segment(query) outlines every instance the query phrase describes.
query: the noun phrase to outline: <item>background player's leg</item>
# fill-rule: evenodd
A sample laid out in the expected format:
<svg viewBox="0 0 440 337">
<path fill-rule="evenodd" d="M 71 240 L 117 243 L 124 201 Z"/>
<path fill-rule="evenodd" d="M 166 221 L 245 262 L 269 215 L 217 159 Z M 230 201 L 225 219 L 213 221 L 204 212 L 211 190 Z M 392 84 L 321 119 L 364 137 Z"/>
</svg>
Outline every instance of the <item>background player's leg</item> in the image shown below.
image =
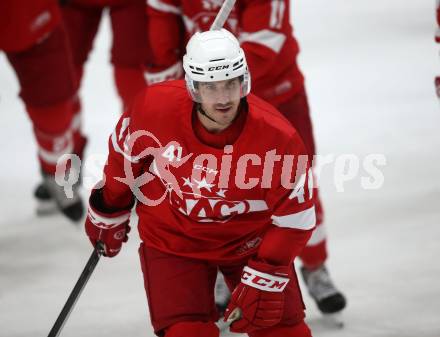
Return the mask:
<svg viewBox="0 0 440 337">
<path fill-rule="evenodd" d="M 103 8 L 98 6 L 88 6 L 82 3 L 79 3 L 74 0 L 70 0 L 62 8 L 62 14 L 72 52 L 73 59 L 77 80 L 78 87 L 80 86 L 83 73 L 84 66 L 93 47 L 93 43 L 98 30 L 102 15 Z"/>
<path fill-rule="evenodd" d="M 111 61 L 113 65 L 114 75 L 116 87 L 123 104 L 123 109 L 126 110 L 134 98 L 140 91 L 146 87 L 146 82 L 143 72 L 143 66 L 148 60 L 148 39 L 146 29 L 147 28 L 145 6 L 145 1 L 140 0 L 136 0 L 127 3 L 126 5 L 111 7 L 110 12 L 111 22 L 113 34 L 113 41 Z"/>
<path fill-rule="evenodd" d="M 78 184 L 73 185 L 73 195 L 67 196 L 63 188 L 56 183 L 54 177 L 57 165 L 62 155 L 70 153 L 81 155 L 85 141 L 74 135 L 79 132 L 79 127 L 74 117 L 73 110 L 74 106 L 73 102 L 76 90 L 74 73 L 70 51 L 68 47 L 66 35 L 60 24 L 53 32 L 42 41 L 22 52 L 6 54 L 16 73 L 21 87 L 20 95 L 25 103 L 27 112 L 33 124 L 34 131 L 38 146 L 38 156 L 40 163 L 46 191 L 65 215 L 72 220 L 79 220 L 83 214 L 83 206 L 77 191 Z"/>
<path fill-rule="evenodd" d="M 75 153 L 82 158 L 87 139 L 81 132 L 81 102 L 78 93 L 83 73 L 83 68 L 89 53 L 92 48 L 94 38 L 97 32 L 102 12 L 102 8 L 85 6 L 72 0 L 61 7 L 64 24 L 65 29 L 67 33 L 74 72 L 75 90 L 72 107 L 73 115 L 73 138 L 76 145 Z M 39 204 L 40 214 L 48 214 L 53 213 L 56 209 L 50 204 L 53 204 L 53 199 L 46 184 L 42 183 L 36 188 L 35 195 Z"/>
<path fill-rule="evenodd" d="M 322 313 L 333 313 L 341 311 L 346 306 L 346 300 L 344 296 L 336 287 L 330 277 L 325 266 L 327 258 L 327 247 L 325 227 L 323 222 L 324 214 L 319 196 L 318 189 L 315 189 L 316 201 L 315 205 L 316 213 L 317 225 L 310 239 L 299 257 L 303 261 L 302 274 L 310 294 L 317 304 Z M 306 92 L 304 90 L 296 95 L 289 101 L 283 104 L 278 108 L 297 130 L 303 140 L 309 154 L 312 156 L 316 154 L 313 132 Z"/>
<path fill-rule="evenodd" d="M 62 8 L 62 13 L 64 24 L 66 28 L 71 49 L 77 84 L 77 92 L 79 91 L 83 75 L 84 66 L 93 47 L 93 43 L 98 30 L 102 15 L 103 8 L 98 6 L 90 6 L 71 0 L 66 3 Z M 77 93 L 74 104 L 74 114 L 79 116 L 81 113 L 81 100 Z"/>
</svg>

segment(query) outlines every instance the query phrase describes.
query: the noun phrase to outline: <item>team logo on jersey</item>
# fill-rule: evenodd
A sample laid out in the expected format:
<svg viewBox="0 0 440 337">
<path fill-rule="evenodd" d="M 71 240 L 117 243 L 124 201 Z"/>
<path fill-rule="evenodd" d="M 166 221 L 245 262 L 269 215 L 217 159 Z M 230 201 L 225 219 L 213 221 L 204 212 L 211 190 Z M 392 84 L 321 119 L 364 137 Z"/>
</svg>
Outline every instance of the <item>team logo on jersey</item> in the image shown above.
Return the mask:
<svg viewBox="0 0 440 337">
<path fill-rule="evenodd" d="M 293 156 L 286 155 L 283 159 L 276 154 L 276 150 L 266 151 L 264 160 L 255 154 L 244 154 L 237 160 L 232 158 L 233 146 L 229 145 L 225 146 L 221 159 L 209 153 L 201 153 L 197 155 L 190 153 L 185 153 L 184 147 L 177 141 L 171 140 L 165 145 L 149 131 L 141 130 L 130 132 L 129 123 L 129 117 L 123 120 L 112 135 L 112 141 L 113 149 L 124 157 L 124 165 L 125 177 L 115 177 L 115 179 L 129 186 L 139 202 L 149 206 L 155 206 L 167 200 L 174 209 L 199 222 L 226 222 L 238 215 L 270 210 L 264 199 L 247 199 L 248 194 L 255 197 L 255 193 L 247 194 L 246 190 L 270 188 L 272 183 L 273 165 L 276 160 L 283 162 L 280 178 L 283 187 L 292 190 L 288 199 L 301 203 L 312 196 L 311 192 L 305 195 L 305 185 L 310 191 L 313 187 L 312 174 L 303 173 L 298 180 L 290 182 L 293 166 Z M 154 193 L 160 193 L 153 198 L 149 198 L 143 191 L 148 192 L 148 188 L 141 188 L 154 180 L 158 180 L 163 186 L 163 192 L 156 189 Z M 147 158 L 151 158 L 150 167 L 137 175 L 133 172 L 133 166 L 142 164 Z M 260 167 L 257 171 L 261 176 L 246 176 L 247 166 Z M 230 182 L 232 165 L 235 169 L 234 182 Z M 135 143 L 139 140 L 141 144 L 136 152 Z M 304 170 L 308 156 L 304 154 Z M 301 158 L 298 158 L 298 166 L 303 166 L 299 164 Z"/>
<path fill-rule="evenodd" d="M 218 171 L 212 168 L 202 166 L 197 164 L 193 166 L 193 172 L 200 170 L 205 173 L 201 179 L 194 177 L 181 177 L 181 182 L 175 190 L 175 183 L 170 183 L 160 175 L 157 164 L 154 160 L 149 170 L 156 175 L 164 185 L 170 205 L 175 209 L 198 222 L 227 222 L 237 215 L 268 210 L 268 206 L 264 200 L 229 200 L 227 196 L 228 190 L 219 187 L 215 184 L 210 182 L 217 175 Z"/>
</svg>

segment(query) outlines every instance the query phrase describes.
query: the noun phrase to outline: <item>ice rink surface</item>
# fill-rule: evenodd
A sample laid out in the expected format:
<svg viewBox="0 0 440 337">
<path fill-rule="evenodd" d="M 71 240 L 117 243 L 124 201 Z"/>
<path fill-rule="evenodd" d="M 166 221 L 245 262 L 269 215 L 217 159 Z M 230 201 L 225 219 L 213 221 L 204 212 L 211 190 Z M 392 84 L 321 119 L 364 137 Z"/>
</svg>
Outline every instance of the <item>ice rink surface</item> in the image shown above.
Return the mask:
<svg viewBox="0 0 440 337">
<path fill-rule="evenodd" d="M 348 307 L 344 313 L 345 329 L 339 330 L 327 327 L 306 292 L 307 318 L 315 337 L 440 337 L 440 108 L 434 93 L 433 77 L 440 72 L 439 48 L 433 42 L 435 26 L 434 1 L 389 0 L 385 1 L 301 0 L 293 2 L 292 8 L 295 31 L 302 48 L 300 63 L 305 74 L 319 153 L 345 159 L 322 168 L 321 182 L 329 241 L 330 258 L 328 262 L 332 276 L 348 298 Z M 32 192 L 39 179 L 34 142 L 29 121 L 17 96 L 17 81 L 4 56 L 0 54 L 0 137 L 1 151 L 0 182 L 0 337 L 28 337 L 46 336 L 60 311 L 92 250 L 81 226 L 73 225 L 60 216 L 36 218 Z M 66 337 L 152 337 L 137 252 L 139 241 L 136 233 L 132 233 L 129 242 L 117 258 L 101 260 L 60 336 Z M 107 153 L 106 142 L 121 110 L 114 88 L 108 53 L 111 35 L 106 19 L 102 26 L 87 68 L 81 92 L 84 106 L 84 126 L 90 142 L 87 151 L 85 196 L 93 182 L 99 178 L 98 171 Z M 366 189 L 362 186 L 370 176 L 365 167 L 366 157 L 372 154 L 382 154 L 387 164 L 379 167 L 384 176 L 383 185 L 376 189 Z M 345 172 L 355 172 L 350 181 L 341 182 L 339 171 L 345 167 Z M 360 161 L 358 171 L 354 157 Z"/>
</svg>

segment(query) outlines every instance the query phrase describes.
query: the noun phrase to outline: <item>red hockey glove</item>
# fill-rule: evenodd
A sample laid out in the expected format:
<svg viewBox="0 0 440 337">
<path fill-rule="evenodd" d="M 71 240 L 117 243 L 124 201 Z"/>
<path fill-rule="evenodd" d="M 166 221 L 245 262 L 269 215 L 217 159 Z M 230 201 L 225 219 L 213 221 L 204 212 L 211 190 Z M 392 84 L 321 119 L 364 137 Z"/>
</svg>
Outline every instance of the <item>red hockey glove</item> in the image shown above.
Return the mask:
<svg viewBox="0 0 440 337">
<path fill-rule="evenodd" d="M 118 254 L 124 241 L 125 243 L 128 239 L 127 233 L 128 234 L 130 230 L 129 224 L 130 210 L 111 211 L 103 205 L 102 190 L 93 190 L 89 200 L 89 207 L 87 217 L 85 224 L 85 230 L 92 244 L 96 247 L 98 241 L 102 242 L 104 246 L 104 255 L 108 257 L 112 257 Z"/>
<path fill-rule="evenodd" d="M 225 321 L 234 319 L 239 311 L 241 315 L 230 326 L 231 332 L 243 333 L 247 333 L 264 328 L 267 328 L 278 324 L 281 320 L 284 308 L 284 290 L 289 281 L 289 268 L 285 267 L 275 266 L 264 263 L 251 260 L 248 265 L 243 270 L 240 284 L 234 290 L 229 304 L 225 313 Z"/>
</svg>

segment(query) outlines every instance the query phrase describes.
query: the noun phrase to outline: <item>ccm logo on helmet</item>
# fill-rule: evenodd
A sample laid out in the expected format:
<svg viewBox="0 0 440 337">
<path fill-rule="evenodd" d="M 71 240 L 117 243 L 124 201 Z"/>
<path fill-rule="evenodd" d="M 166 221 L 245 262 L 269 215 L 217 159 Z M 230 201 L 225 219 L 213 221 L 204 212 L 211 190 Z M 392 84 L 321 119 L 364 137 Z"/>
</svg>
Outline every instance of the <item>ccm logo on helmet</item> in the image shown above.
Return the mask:
<svg viewBox="0 0 440 337">
<path fill-rule="evenodd" d="M 241 278 L 241 282 L 252 287 L 262 290 L 272 292 L 282 292 L 288 284 L 289 280 L 288 278 L 276 276 L 260 272 L 253 269 L 249 267 L 244 267 Z"/>
<path fill-rule="evenodd" d="M 210 67 L 209 66 L 208 71 L 221 70 L 230 68 L 229 67 L 229 65 L 221 65 L 223 66 Z"/>
</svg>

